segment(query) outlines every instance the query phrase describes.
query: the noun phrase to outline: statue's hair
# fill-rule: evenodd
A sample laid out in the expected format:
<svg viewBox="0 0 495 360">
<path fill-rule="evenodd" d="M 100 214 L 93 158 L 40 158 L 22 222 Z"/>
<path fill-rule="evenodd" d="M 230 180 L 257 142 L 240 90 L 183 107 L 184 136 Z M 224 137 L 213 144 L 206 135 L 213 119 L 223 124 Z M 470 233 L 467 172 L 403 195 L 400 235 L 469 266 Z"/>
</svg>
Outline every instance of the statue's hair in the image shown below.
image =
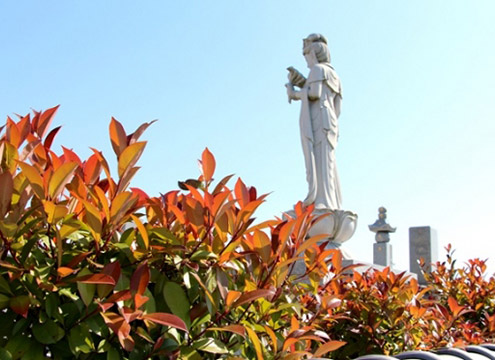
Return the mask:
<svg viewBox="0 0 495 360">
<path fill-rule="evenodd" d="M 327 44 L 327 39 L 323 35 L 319 34 L 311 34 L 305 39 L 303 39 L 303 54 L 307 55 L 312 48 L 315 52 L 316 57 L 319 63 L 326 62 L 330 62 L 330 53 Z"/>
</svg>

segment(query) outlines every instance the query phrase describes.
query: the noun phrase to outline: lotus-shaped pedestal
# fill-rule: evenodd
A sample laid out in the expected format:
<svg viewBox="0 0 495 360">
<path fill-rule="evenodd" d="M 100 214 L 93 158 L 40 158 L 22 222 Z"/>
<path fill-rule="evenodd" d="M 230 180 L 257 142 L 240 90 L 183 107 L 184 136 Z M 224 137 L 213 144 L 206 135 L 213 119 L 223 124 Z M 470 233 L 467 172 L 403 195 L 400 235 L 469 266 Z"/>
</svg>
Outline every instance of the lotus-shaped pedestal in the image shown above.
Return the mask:
<svg viewBox="0 0 495 360">
<path fill-rule="evenodd" d="M 315 209 L 313 212 L 316 216 L 321 218 L 309 229 L 309 236 L 313 236 L 323 234 L 328 234 L 328 238 L 335 247 L 339 247 L 343 243 L 352 237 L 357 227 L 357 214 L 346 210 L 319 210 Z"/>
</svg>

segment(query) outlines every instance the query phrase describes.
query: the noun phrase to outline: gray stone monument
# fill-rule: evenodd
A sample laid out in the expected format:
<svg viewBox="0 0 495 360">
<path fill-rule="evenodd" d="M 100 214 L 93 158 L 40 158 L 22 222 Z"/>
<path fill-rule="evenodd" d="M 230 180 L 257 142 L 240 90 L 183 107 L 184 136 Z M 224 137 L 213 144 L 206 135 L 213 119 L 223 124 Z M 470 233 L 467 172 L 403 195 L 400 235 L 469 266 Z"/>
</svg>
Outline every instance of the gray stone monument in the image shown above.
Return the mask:
<svg viewBox="0 0 495 360">
<path fill-rule="evenodd" d="M 305 162 L 308 193 L 304 201 L 304 205 L 314 205 L 314 215 L 326 215 L 312 227 L 308 235 L 328 234 L 328 238 L 331 242 L 329 246 L 338 248 L 354 234 L 357 223 L 357 215 L 350 211 L 343 210 L 339 179 L 337 171 L 335 150 L 337 146 L 338 134 L 338 118 L 340 114 L 342 95 L 342 89 L 340 79 L 330 62 L 330 54 L 327 44 L 327 40 L 322 34 L 310 34 L 303 42 L 303 53 L 309 69 L 308 78 L 292 67 L 288 68 L 288 77 L 289 81 L 286 85 L 289 102 L 294 101 L 301 101 L 301 109 L 299 121 L 301 140 Z"/>
<path fill-rule="evenodd" d="M 386 208 L 382 207 L 378 209 L 379 213 L 378 218 L 375 223 L 369 226 L 369 230 L 375 233 L 375 238 L 376 242 L 373 247 L 373 263 L 377 265 L 386 266 L 392 266 L 392 245 L 389 243 L 390 239 L 390 235 L 388 234 L 395 232 L 396 228 L 390 226 L 386 221 Z"/>
<path fill-rule="evenodd" d="M 438 257 L 438 247 L 436 230 L 431 228 L 430 226 L 422 226 L 420 227 L 409 227 L 409 240 L 410 262 L 410 272 L 417 274 L 419 284 L 426 285 L 426 284 L 419 262 L 420 258 L 423 258 L 427 272 L 431 270 L 431 264 L 437 261 Z"/>
</svg>

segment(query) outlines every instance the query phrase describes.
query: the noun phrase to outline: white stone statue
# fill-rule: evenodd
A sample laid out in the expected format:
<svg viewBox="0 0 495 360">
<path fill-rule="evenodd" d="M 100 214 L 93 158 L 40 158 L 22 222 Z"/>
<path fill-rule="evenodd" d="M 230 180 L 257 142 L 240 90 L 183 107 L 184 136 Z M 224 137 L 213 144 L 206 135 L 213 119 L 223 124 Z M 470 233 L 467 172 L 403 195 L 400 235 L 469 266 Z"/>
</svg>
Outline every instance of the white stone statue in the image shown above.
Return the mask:
<svg viewBox="0 0 495 360">
<path fill-rule="evenodd" d="M 310 34 L 303 42 L 303 54 L 310 70 L 307 80 L 303 75 L 293 68 L 289 67 L 289 82 L 286 86 L 289 100 L 301 100 L 300 124 L 301 138 L 305 162 L 308 187 L 308 195 L 304 201 L 305 205 L 314 204 L 316 209 L 322 209 L 341 210 L 341 193 L 337 170 L 335 153 L 338 137 L 338 118 L 340 114 L 342 95 L 341 82 L 336 72 L 330 63 L 330 53 L 327 46 L 327 39 L 321 34 Z"/>
<path fill-rule="evenodd" d="M 336 72 L 330 63 L 330 53 L 327 46 L 327 39 L 322 34 L 310 34 L 303 42 L 303 53 L 310 71 L 307 79 L 293 67 L 289 67 L 289 82 L 286 86 L 289 102 L 296 100 L 301 100 L 300 126 L 301 138 L 304 156 L 308 186 L 308 195 L 304 201 L 305 205 L 315 204 L 314 214 L 325 216 L 313 226 L 309 233 L 310 237 L 317 234 L 327 234 L 332 246 L 338 247 L 355 233 L 357 221 L 357 214 L 342 209 L 342 198 L 337 170 L 335 153 L 338 137 L 338 118 L 340 114 L 342 97 L 342 89 L 340 80 Z M 292 216 L 292 211 L 287 211 L 288 215 Z"/>
</svg>

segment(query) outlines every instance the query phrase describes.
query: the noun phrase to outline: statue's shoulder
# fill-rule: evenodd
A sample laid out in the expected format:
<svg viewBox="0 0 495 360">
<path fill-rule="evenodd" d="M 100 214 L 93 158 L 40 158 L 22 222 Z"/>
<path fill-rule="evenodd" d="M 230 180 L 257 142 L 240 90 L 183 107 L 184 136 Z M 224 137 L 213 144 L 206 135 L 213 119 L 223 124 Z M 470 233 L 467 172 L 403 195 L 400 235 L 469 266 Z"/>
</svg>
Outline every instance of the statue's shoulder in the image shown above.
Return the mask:
<svg viewBox="0 0 495 360">
<path fill-rule="evenodd" d="M 335 80 L 339 81 L 339 78 L 336 72 L 332 66 L 328 63 L 319 63 L 311 67 L 310 72 L 308 78 L 309 81 L 322 81 L 332 79 L 332 81 L 336 81 Z"/>
<path fill-rule="evenodd" d="M 328 76 L 328 66 L 327 66 L 323 64 L 315 64 L 310 68 L 310 72 L 307 80 L 309 83 L 319 81 L 324 81 Z"/>
<path fill-rule="evenodd" d="M 310 69 L 310 73 L 308 77 L 308 83 L 320 81 L 324 81 L 332 91 L 342 96 L 342 88 L 340 79 L 335 70 L 329 63 L 320 63 L 315 65 Z"/>
</svg>

